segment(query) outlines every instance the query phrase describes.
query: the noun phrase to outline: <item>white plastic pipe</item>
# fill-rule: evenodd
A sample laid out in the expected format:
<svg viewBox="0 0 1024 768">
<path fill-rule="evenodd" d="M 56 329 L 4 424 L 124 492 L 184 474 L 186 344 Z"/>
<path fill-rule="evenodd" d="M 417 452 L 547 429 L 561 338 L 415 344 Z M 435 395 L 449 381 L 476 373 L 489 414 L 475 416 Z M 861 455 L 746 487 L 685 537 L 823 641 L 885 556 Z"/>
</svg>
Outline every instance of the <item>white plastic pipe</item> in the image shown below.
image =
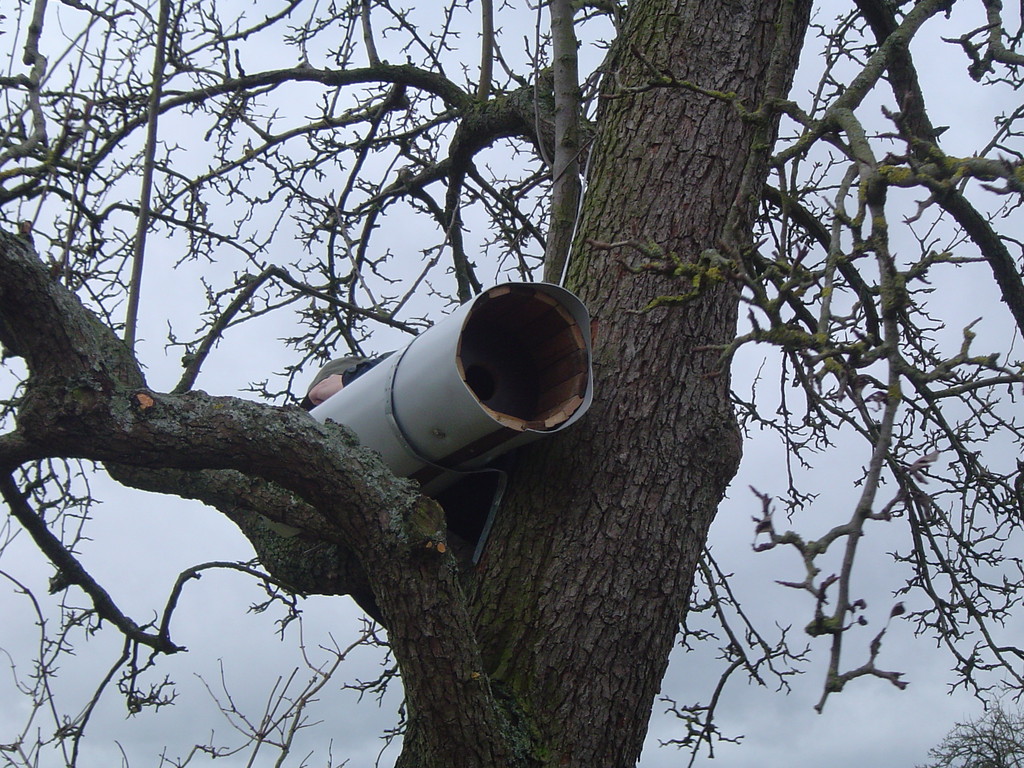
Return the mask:
<svg viewBox="0 0 1024 768">
<path fill-rule="evenodd" d="M 435 493 L 458 479 L 458 473 L 483 467 L 500 454 L 538 438 L 561 431 L 582 417 L 592 401 L 590 315 L 574 295 L 559 286 L 543 283 L 505 283 L 483 292 L 311 411 L 320 422 L 332 420 L 352 427 L 362 444 L 379 452 L 396 475 L 418 479 L 426 493 Z"/>
</svg>

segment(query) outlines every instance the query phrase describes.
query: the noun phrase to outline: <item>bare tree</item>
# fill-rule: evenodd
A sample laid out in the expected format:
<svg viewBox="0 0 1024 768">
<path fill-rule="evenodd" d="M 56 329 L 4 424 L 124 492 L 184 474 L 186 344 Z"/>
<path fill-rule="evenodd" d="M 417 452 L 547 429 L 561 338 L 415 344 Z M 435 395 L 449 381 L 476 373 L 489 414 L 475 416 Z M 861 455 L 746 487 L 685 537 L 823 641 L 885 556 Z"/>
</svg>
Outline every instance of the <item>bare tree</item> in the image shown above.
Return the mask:
<svg viewBox="0 0 1024 768">
<path fill-rule="evenodd" d="M 939 745 L 929 750 L 930 762 L 920 768 L 1018 768 L 1024 764 L 1024 718 L 1018 713 L 1009 712 L 1000 705 L 994 707 L 978 718 L 957 724 Z"/>
<path fill-rule="evenodd" d="M 784 679 L 803 652 L 752 627 L 705 543 L 716 509 L 739 464 L 744 429 L 774 430 L 786 450 L 791 473 L 780 487 L 753 492 L 755 551 L 792 546 L 803 573 L 783 583 L 810 595 L 808 634 L 829 646 L 821 703 L 861 676 L 906 683 L 879 658 L 889 621 L 906 620 L 950 649 L 962 684 L 983 696 L 995 685 L 1024 685 L 1024 652 L 999 629 L 1022 599 L 1022 563 L 1014 553 L 1024 512 L 1019 404 L 1024 373 L 1013 346 L 1024 324 L 1020 234 L 1012 226 L 1022 195 L 1020 12 L 986 0 L 978 26 L 943 42 L 933 30 L 967 0 L 862 1 L 814 10 L 811 0 L 550 3 L 524 31 L 525 5 L 286 1 L 276 5 L 107 1 L 93 6 L 37 0 L 9 9 L 0 149 L 0 336 L 15 382 L 4 398 L 0 489 L 13 516 L 58 570 L 54 591 L 83 590 L 91 606 L 80 620 L 108 622 L 124 635 L 127 689 L 140 705 L 164 703 L 161 688 L 140 695 L 132 686 L 140 649 L 156 657 L 181 651 L 171 632 L 172 600 L 156 622 L 132 620 L 77 555 L 78 462 L 98 462 L 121 484 L 201 501 L 233 520 L 254 546 L 265 583 L 295 594 L 350 595 L 384 623 L 406 696 L 402 765 L 535 766 L 627 766 L 636 762 L 673 644 L 698 639 L 692 613 L 703 608 L 718 616 L 726 672 Z M 468 299 L 497 277 L 543 275 L 576 291 L 596 314 L 595 403 L 583 424 L 522 454 L 480 564 L 461 569 L 445 546 L 445 510 L 393 475 L 340 425 L 320 425 L 293 405 L 312 366 L 338 353 L 379 350 L 378 333 L 418 334 L 430 314 Z M 145 281 L 158 235 L 164 259 L 201 264 L 208 306 L 195 333 L 172 329 L 167 343 L 183 352 L 179 382 L 164 393 L 147 385 L 136 329 L 154 291 Z M 911 47 L 927 35 L 961 59 L 975 81 L 1007 100 L 990 138 L 952 153 L 930 117 Z M 292 328 L 293 365 L 251 387 L 258 400 L 211 395 L 195 387 L 233 330 L 271 315 Z M 824 532 L 798 526 L 817 500 L 798 484 L 799 469 L 852 439 L 868 453 L 849 490 L 832 498 Z M 893 603 L 874 614 L 854 586 L 865 536 L 899 527 L 907 542 L 892 554 L 908 575 Z M 1002 299 L 959 326 L 951 313 L 957 276 L 982 274 Z M 777 351 L 779 395 L 765 394 L 759 380 L 731 383 L 730 364 L 753 348 Z M 708 704 L 672 704 L 686 726 L 680 745 L 711 741 L 717 689 Z M 789 93 L 803 48 L 820 49 L 817 85 Z M 270 521 L 302 531 L 286 539 Z"/>
</svg>

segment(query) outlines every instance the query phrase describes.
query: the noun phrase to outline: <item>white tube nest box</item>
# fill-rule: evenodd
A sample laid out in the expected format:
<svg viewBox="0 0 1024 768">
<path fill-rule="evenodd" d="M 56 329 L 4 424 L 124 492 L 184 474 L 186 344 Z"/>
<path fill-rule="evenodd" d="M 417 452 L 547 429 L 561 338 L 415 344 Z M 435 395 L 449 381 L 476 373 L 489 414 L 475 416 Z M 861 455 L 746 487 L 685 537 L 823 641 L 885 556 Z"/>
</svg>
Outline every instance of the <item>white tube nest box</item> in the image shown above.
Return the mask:
<svg viewBox="0 0 1024 768">
<path fill-rule="evenodd" d="M 458 473 L 478 469 L 509 449 L 564 429 L 582 417 L 592 400 L 590 317 L 585 307 L 573 294 L 557 286 L 543 283 L 508 283 L 491 288 L 464 305 L 311 411 L 316 420 L 341 422 L 354 430 L 362 444 L 379 452 L 396 475 L 418 480 L 427 494 L 437 492 L 458 478 Z"/>
</svg>

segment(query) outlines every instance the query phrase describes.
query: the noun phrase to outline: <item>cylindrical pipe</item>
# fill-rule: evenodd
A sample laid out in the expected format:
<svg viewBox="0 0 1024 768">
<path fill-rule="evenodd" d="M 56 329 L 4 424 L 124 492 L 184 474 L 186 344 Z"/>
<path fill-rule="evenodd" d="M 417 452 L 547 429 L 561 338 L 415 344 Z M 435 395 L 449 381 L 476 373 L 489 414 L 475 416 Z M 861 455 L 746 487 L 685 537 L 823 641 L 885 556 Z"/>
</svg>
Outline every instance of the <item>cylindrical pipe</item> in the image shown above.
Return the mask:
<svg viewBox="0 0 1024 768">
<path fill-rule="evenodd" d="M 584 415 L 592 399 L 590 319 L 586 309 L 574 295 L 558 286 L 541 283 L 506 283 L 485 291 L 311 411 L 319 421 L 333 420 L 353 428 L 363 445 L 378 451 L 396 475 L 418 479 L 426 493 L 437 492 L 458 478 L 458 473 L 479 468 L 510 449 L 565 428 Z"/>
</svg>

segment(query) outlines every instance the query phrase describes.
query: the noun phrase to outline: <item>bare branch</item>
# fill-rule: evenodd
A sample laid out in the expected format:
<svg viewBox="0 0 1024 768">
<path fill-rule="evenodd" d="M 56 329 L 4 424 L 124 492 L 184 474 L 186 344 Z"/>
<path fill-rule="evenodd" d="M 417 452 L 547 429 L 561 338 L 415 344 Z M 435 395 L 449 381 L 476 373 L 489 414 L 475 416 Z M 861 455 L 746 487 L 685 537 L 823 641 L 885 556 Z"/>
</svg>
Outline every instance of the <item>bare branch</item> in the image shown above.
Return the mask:
<svg viewBox="0 0 1024 768">
<path fill-rule="evenodd" d="M 152 194 L 159 110 L 164 77 L 165 51 L 170 15 L 170 0 L 160 0 L 152 76 L 152 84 L 147 111 L 148 115 L 140 197 L 140 208 L 132 258 L 132 269 L 128 290 L 128 298 L 124 331 L 125 342 L 130 348 L 134 348 L 143 272 L 146 235 L 149 228 L 150 202 Z"/>
</svg>

